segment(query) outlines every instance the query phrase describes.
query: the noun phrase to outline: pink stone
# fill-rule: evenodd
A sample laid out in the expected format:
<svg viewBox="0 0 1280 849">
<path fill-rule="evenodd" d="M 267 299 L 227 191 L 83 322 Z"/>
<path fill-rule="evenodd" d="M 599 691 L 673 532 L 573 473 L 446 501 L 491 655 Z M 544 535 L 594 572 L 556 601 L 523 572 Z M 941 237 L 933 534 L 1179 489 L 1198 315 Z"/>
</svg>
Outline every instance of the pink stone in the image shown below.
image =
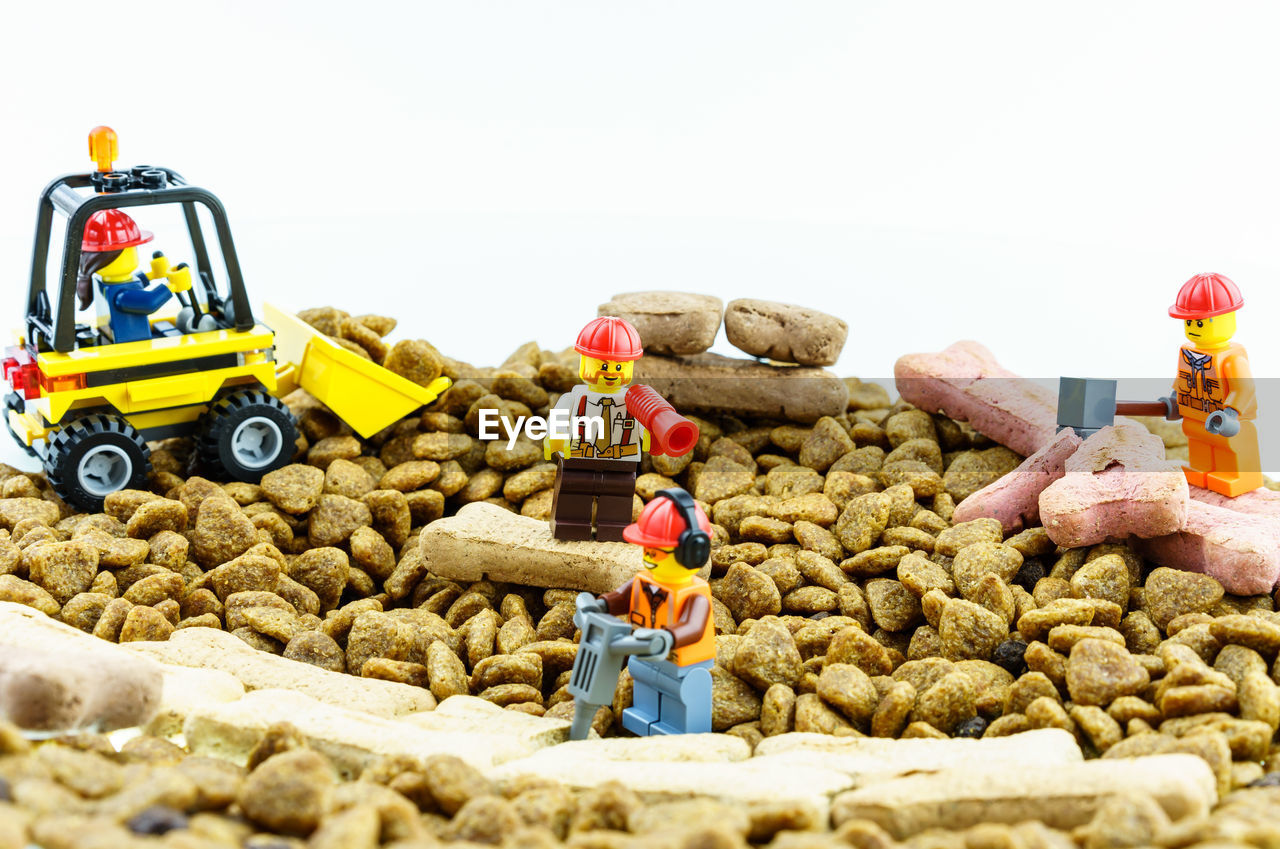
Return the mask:
<svg viewBox="0 0 1280 849">
<path fill-rule="evenodd" d="M 1065 429 L 1049 443 L 1026 459 L 1018 468 L 965 499 L 956 507 L 953 521 L 957 524 L 979 518 L 990 517 L 1000 521 L 1006 534 L 1016 533 L 1026 527 L 1040 524 L 1039 497 L 1046 488 L 1065 474 L 1065 461 L 1084 443 L 1072 429 Z"/>
<path fill-rule="evenodd" d="M 1121 418 L 1115 425 L 1102 428 L 1065 461 L 1065 475 L 1044 489 L 1039 500 L 1041 522 L 1052 540 L 1062 547 L 1080 547 L 1133 536 L 1147 538 L 1175 533 L 1183 527 L 1188 511 L 1188 486 L 1179 465 L 1165 459 L 1163 442 L 1136 422 Z"/>
<path fill-rule="evenodd" d="M 1258 489 L 1240 495 L 1234 498 L 1199 487 L 1192 486 L 1189 491 L 1192 499 L 1214 506 L 1221 507 L 1237 512 L 1280 519 L 1280 491 Z"/>
<path fill-rule="evenodd" d="M 1025 456 L 1033 454 L 1053 440 L 1057 431 L 1056 393 L 1004 369 L 984 346 L 974 341 L 960 341 L 938 353 L 907 354 L 895 362 L 896 389 L 904 400 L 931 413 L 942 413 L 954 419 L 968 421 L 976 431 Z"/>
<path fill-rule="evenodd" d="M 1065 464 L 1066 471 L 1096 473 L 1117 465 L 1131 471 L 1142 472 L 1181 473 L 1181 464 L 1166 458 L 1163 440 L 1132 419 L 1118 417 L 1113 425 L 1105 427 L 1084 442 Z"/>
<path fill-rule="evenodd" d="M 1141 541 L 1138 547 L 1142 554 L 1160 565 L 1210 575 L 1219 581 L 1230 594 L 1251 595 L 1270 592 L 1280 581 L 1280 528 L 1273 518 L 1245 513 L 1191 499 L 1185 527 L 1177 533 Z"/>
</svg>

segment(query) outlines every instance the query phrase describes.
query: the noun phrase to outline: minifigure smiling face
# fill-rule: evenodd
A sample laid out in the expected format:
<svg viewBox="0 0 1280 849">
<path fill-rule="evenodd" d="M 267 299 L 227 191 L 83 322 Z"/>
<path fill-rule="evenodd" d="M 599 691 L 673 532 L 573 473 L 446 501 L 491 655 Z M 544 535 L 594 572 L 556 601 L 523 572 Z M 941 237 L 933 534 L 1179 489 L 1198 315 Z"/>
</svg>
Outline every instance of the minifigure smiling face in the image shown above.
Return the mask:
<svg viewBox="0 0 1280 849">
<path fill-rule="evenodd" d="M 1184 335 L 1195 347 L 1207 349 L 1222 347 L 1227 344 L 1236 332 L 1236 313 L 1234 311 L 1206 318 L 1188 318 L 1184 320 Z"/>
<path fill-rule="evenodd" d="M 632 380 L 634 361 L 604 360 L 582 354 L 580 360 L 579 377 L 594 391 L 604 393 L 615 393 L 629 385 Z"/>
<path fill-rule="evenodd" d="M 645 568 L 653 578 L 664 584 L 671 585 L 676 585 L 688 582 L 699 570 L 686 568 L 679 563 L 674 554 L 674 548 L 655 547 L 645 546 L 643 550 L 643 559 Z"/>
</svg>

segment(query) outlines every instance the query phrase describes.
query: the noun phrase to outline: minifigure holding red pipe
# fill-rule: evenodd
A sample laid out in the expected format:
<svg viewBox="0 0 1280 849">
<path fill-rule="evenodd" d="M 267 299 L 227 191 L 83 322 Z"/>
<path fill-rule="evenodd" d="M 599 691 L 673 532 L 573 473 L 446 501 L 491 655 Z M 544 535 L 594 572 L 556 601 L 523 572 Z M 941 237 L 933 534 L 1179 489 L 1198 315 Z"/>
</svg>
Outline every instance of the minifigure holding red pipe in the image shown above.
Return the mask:
<svg viewBox="0 0 1280 849">
<path fill-rule="evenodd" d="M 553 495 L 551 526 L 555 538 L 565 540 L 589 540 L 593 538 L 599 541 L 623 541 L 623 530 L 631 521 L 636 472 L 644 451 L 678 457 L 691 451 L 700 437 L 697 426 L 679 414 L 649 386 L 631 384 L 634 362 L 644 355 L 638 331 L 624 319 L 605 315 L 588 323 L 578 336 L 574 349 L 580 354 L 579 376 L 584 382 L 560 397 L 555 409 L 567 411 L 571 424 L 570 439 L 547 438 L 543 451 L 547 459 L 555 458 L 558 466 Z"/>
</svg>

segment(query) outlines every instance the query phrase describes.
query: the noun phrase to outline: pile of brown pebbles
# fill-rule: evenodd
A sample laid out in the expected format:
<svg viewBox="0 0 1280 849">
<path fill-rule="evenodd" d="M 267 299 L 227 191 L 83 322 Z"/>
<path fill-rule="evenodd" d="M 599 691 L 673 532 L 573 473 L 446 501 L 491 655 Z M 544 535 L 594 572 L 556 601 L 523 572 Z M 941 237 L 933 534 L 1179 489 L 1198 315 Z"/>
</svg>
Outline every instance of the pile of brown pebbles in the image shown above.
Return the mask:
<svg viewBox="0 0 1280 849">
<path fill-rule="evenodd" d="M 1106 847 L 1233 842 L 1276 845 L 1280 832 L 1257 813 L 1280 804 L 1280 685 L 1280 597 L 1232 597 L 1212 578 L 1150 565 L 1123 544 L 1061 550 L 1037 527 L 1006 538 L 995 519 L 952 524 L 955 504 L 1016 468 L 1022 458 L 958 422 L 892 400 L 882 387 L 850 378 L 848 411 L 810 423 L 694 417 L 703 434 L 694 452 L 682 458 L 645 457 L 638 480 L 635 513 L 660 488 L 679 485 L 693 493 L 715 523 L 711 575 L 719 649 L 714 672 L 713 728 L 750 742 L 792 731 L 893 738 L 994 737 L 1040 728 L 1065 728 L 1090 756 L 1108 758 L 1167 752 L 1192 752 L 1209 762 L 1225 800 L 1196 833 L 1172 828 L 1141 803 L 1103 808 L 1095 825 L 1072 834 L 990 827 L 911 838 L 918 846 L 1071 845 Z M 26 604 L 107 641 L 164 640 L 177 628 L 223 628 L 257 649 L 328 669 L 428 687 L 437 699 L 466 693 L 527 714 L 566 717 L 573 712 L 566 684 L 575 649 L 572 591 L 480 581 L 464 585 L 431 575 L 417 541 L 424 525 L 476 501 L 547 519 L 555 471 L 535 442 L 478 439 L 480 410 L 508 417 L 538 415 L 577 382 L 576 355 L 524 344 L 496 369 L 451 361 L 424 340 L 385 342 L 396 321 L 323 308 L 301 315 L 344 346 L 424 385 L 443 373 L 455 382 L 432 406 L 365 441 L 305 392 L 286 398 L 303 432 L 297 461 L 254 484 L 213 482 L 199 475 L 187 439 L 155 443 L 150 490 L 116 492 L 98 515 L 77 514 L 57 499 L 42 476 L 0 467 L 0 600 Z M 641 826 L 655 815 L 620 786 L 576 794 L 553 785 L 511 788 L 496 796 L 483 777 L 450 758 L 429 765 L 428 775 L 384 763 L 358 782 L 334 783 L 324 763 L 283 728 L 247 771 L 188 755 L 174 744 L 144 736 L 117 752 L 102 736 L 79 736 L 32 746 L 7 729 L 0 736 L 0 849 L 31 839 L 48 848 L 132 845 L 148 833 L 146 845 L 288 847 L 391 845 L 404 849 L 453 840 L 502 845 L 651 846 Z M 889 845 L 891 837 L 865 826 L 808 838 L 745 833 L 700 812 L 663 812 L 691 827 L 670 837 L 670 846 L 730 846 L 772 839 L 775 846 Z M 49 824 L 57 810 L 110 809 L 119 833 Z M 631 692 L 625 672 L 611 705 L 596 716 L 596 731 L 612 736 Z M 13 805 L 12 784 L 37 782 Z"/>
</svg>

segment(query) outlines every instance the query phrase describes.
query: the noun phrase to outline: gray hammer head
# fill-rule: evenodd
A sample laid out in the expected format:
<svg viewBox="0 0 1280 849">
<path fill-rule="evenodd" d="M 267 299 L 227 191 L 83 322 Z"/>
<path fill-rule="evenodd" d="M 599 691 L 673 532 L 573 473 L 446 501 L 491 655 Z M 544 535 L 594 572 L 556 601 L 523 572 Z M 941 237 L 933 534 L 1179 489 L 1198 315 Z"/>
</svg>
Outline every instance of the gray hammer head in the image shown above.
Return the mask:
<svg viewBox="0 0 1280 849">
<path fill-rule="evenodd" d="M 1082 438 L 1087 438 L 1102 428 L 1115 424 L 1117 381 L 1113 379 L 1097 379 L 1061 377 L 1059 388 L 1057 422 L 1060 430 L 1070 427 Z"/>
</svg>

